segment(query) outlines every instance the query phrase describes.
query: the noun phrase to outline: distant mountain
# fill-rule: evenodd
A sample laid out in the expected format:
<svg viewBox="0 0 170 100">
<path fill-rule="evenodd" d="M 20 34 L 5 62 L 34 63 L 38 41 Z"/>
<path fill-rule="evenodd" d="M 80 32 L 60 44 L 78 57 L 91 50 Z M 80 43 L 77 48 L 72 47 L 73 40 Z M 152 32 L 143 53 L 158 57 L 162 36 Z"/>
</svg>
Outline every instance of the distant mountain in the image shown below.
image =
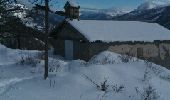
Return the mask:
<svg viewBox="0 0 170 100">
<path fill-rule="evenodd" d="M 85 8 L 81 8 L 80 13 L 80 19 L 85 20 L 111 20 L 114 16 L 121 15 L 125 14 L 127 12 L 119 10 L 115 8 L 105 9 L 97 9 Z M 29 14 L 31 15 L 30 18 L 31 18 L 33 23 L 36 23 L 35 26 L 39 26 L 42 27 L 44 23 L 43 22 L 42 20 L 44 19 L 42 18 L 44 14 L 43 11 L 39 12 L 38 14 L 34 11 L 33 10 L 29 10 Z M 57 15 L 53 13 L 50 13 L 49 16 L 49 20 L 51 27 L 56 25 L 61 22 L 64 18 L 64 17 Z"/>
<path fill-rule="evenodd" d="M 163 6 L 165 7 L 160 7 L 156 8 L 158 7 L 152 9 L 136 10 L 133 11 L 129 13 L 122 15 L 114 17 L 113 16 L 113 20 L 132 20 L 152 22 L 158 23 L 163 26 L 169 29 L 170 29 L 170 6 Z"/>
<path fill-rule="evenodd" d="M 138 7 L 137 10 L 145 10 L 157 8 L 169 5 L 170 3 L 169 1 L 165 0 L 149 0 L 145 2 Z"/>
<path fill-rule="evenodd" d="M 103 9 L 99 9 L 85 8 L 81 8 L 80 15 L 80 19 L 89 20 L 110 20 L 114 17 L 112 16 L 122 15 L 126 13 L 126 12 L 120 10 L 115 8 Z"/>
</svg>

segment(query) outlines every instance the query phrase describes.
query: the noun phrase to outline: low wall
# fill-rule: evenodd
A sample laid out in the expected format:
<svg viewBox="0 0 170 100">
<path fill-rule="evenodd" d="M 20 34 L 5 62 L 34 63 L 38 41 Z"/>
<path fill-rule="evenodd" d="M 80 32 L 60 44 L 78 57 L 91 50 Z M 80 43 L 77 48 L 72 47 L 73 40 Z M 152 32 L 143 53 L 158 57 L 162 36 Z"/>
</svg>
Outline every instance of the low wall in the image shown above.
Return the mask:
<svg viewBox="0 0 170 100">
<path fill-rule="evenodd" d="M 170 61 L 170 44 L 168 43 L 161 43 L 158 45 L 157 43 L 157 45 L 153 43 L 143 44 L 123 44 L 117 45 L 110 43 L 91 43 L 89 46 L 89 56 L 91 57 L 98 54 L 99 53 L 106 50 L 117 53 L 122 54 L 128 54 L 135 57 L 138 57 L 138 53 L 140 53 L 136 50 L 139 48 L 142 49 L 142 58 L 145 59 L 151 59 L 153 60 L 149 60 L 151 61 L 164 66 L 168 68 L 169 70 L 170 68 L 170 64 L 168 60 L 169 59 Z"/>
</svg>

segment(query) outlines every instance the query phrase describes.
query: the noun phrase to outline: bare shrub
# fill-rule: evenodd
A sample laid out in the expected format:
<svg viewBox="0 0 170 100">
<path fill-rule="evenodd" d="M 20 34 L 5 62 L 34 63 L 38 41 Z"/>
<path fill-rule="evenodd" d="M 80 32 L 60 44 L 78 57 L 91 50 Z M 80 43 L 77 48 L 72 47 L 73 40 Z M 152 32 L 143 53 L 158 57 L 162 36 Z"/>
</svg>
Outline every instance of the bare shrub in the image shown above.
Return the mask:
<svg viewBox="0 0 170 100">
<path fill-rule="evenodd" d="M 140 90 L 136 87 L 135 89 L 138 95 L 140 95 L 141 100 L 160 100 L 160 97 L 156 90 L 157 89 L 155 89 L 150 85 L 149 85 L 145 87 L 144 86 L 143 91 Z"/>
<path fill-rule="evenodd" d="M 116 84 L 112 86 L 112 88 L 115 93 L 119 93 L 123 91 L 124 91 L 125 87 L 124 85 L 118 85 Z"/>
<path fill-rule="evenodd" d="M 159 77 L 170 82 L 170 74 L 161 76 Z"/>
<path fill-rule="evenodd" d="M 127 55 L 123 54 L 117 57 L 124 63 L 127 63 L 132 60 L 132 56 Z"/>
<path fill-rule="evenodd" d="M 145 60 L 146 69 L 149 71 L 150 70 L 156 75 L 162 79 L 167 80 L 165 81 L 170 81 L 170 73 L 166 72 L 163 67 L 161 67 L 152 63 L 153 62 L 149 62 L 148 60 Z M 143 75 L 148 77 L 149 76 L 149 72 L 148 74 L 146 70 L 145 73 L 145 75 Z"/>
<path fill-rule="evenodd" d="M 147 81 L 151 78 L 151 74 L 150 76 L 151 72 L 150 72 L 152 67 L 152 63 L 147 60 L 144 60 L 146 67 L 144 72 L 144 76 L 143 81 Z"/>
<path fill-rule="evenodd" d="M 107 80 L 106 78 L 103 82 L 102 81 L 99 87 L 99 88 L 101 91 L 105 91 L 105 93 L 108 89 L 109 85 L 107 84 Z"/>
<path fill-rule="evenodd" d="M 98 89 L 100 88 L 100 85 L 99 85 L 94 81 L 86 75 L 84 75 L 82 76 L 86 78 L 84 79 L 86 79 L 90 82 Z"/>
<path fill-rule="evenodd" d="M 39 62 L 40 64 L 40 60 L 35 58 L 36 57 L 33 57 L 28 55 L 26 56 L 22 56 L 19 60 L 17 64 L 24 65 L 31 65 L 32 67 L 36 67 Z"/>
<path fill-rule="evenodd" d="M 148 62 L 150 61 L 146 59 L 144 61 L 147 68 L 152 68 L 153 67 L 153 63 L 152 62 Z"/>
<path fill-rule="evenodd" d="M 48 80 L 50 81 L 49 84 L 50 87 L 54 88 L 56 84 L 56 80 L 52 79 Z"/>
<path fill-rule="evenodd" d="M 117 57 L 124 63 L 128 63 L 130 61 L 134 61 L 133 56 L 134 58 L 134 54 L 132 52 L 133 48 L 132 46 L 129 50 L 123 53 L 119 56 Z"/>
<path fill-rule="evenodd" d="M 94 81 L 86 75 L 83 75 L 86 79 L 92 83 L 97 89 L 102 91 L 107 92 L 109 85 L 107 83 L 107 79 L 105 78 L 106 79 L 102 82 L 100 83 L 102 84 L 96 84 L 98 83 Z"/>
<path fill-rule="evenodd" d="M 111 92 L 118 93 L 122 93 L 120 92 L 124 91 L 125 86 L 123 85 L 116 85 L 118 84 L 113 85 L 109 85 L 108 83 L 108 79 L 104 78 L 104 81 L 103 81 L 99 84 L 90 78 L 86 75 L 84 75 L 82 76 L 86 78 L 84 79 L 86 79 L 90 82 L 99 90 L 103 92 L 103 94 L 102 94 L 100 99 L 98 100 L 103 100 L 105 97 L 107 93 Z"/>
<path fill-rule="evenodd" d="M 57 60 L 51 60 L 49 64 L 49 72 L 54 74 L 59 71 L 59 68 L 61 68 L 61 65 L 59 61 Z"/>
<path fill-rule="evenodd" d="M 150 60 L 145 59 L 144 62 L 145 62 L 146 68 L 150 69 L 151 70 L 157 75 L 159 75 L 162 71 L 163 70 L 159 67 L 155 65 L 151 62 L 148 61 Z"/>
<path fill-rule="evenodd" d="M 99 84 L 96 83 L 98 82 L 96 82 L 87 76 L 85 75 L 83 75 L 86 79 L 92 83 L 98 90 L 106 92 L 109 92 L 109 90 L 112 91 L 116 92 L 114 93 L 119 93 L 123 91 L 124 91 L 125 86 L 123 85 L 116 85 L 118 84 L 113 85 L 109 85 L 107 81 L 109 80 L 105 78 L 104 81 Z M 110 87 L 110 88 L 109 89 L 109 87 Z"/>
<path fill-rule="evenodd" d="M 143 81 L 147 81 L 151 78 L 150 75 L 150 70 L 149 72 L 148 68 L 146 68 L 144 74 Z"/>
</svg>

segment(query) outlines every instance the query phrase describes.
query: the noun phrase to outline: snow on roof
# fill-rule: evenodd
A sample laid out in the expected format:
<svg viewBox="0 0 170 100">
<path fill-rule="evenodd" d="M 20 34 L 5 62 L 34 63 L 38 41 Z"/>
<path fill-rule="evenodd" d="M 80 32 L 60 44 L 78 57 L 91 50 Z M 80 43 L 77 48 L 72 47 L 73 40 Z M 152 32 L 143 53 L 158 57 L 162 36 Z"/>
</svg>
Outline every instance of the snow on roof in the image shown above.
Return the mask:
<svg viewBox="0 0 170 100">
<path fill-rule="evenodd" d="M 77 3 L 72 0 L 68 0 L 67 3 L 68 1 L 70 5 L 74 7 L 78 7 L 79 5 Z"/>
<path fill-rule="evenodd" d="M 100 40 L 104 42 L 124 41 L 139 41 L 152 42 L 155 40 L 170 40 L 170 30 L 167 29 L 155 23 L 151 23 L 135 21 L 106 21 L 88 20 L 83 20 L 77 21 L 79 20 L 72 20 L 74 21 L 69 21 L 69 23 L 84 35 L 90 42 L 94 42 L 95 41 Z"/>
</svg>

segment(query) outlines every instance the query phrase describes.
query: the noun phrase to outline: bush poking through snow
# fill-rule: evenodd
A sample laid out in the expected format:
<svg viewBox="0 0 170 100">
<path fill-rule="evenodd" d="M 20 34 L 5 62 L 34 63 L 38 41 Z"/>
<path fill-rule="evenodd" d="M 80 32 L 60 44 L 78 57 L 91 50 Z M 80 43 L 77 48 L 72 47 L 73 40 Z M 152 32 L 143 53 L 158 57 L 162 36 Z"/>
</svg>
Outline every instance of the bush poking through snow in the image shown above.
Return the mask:
<svg viewBox="0 0 170 100">
<path fill-rule="evenodd" d="M 86 78 L 84 79 L 86 79 L 94 85 L 95 85 L 98 90 L 100 87 L 100 85 L 99 85 L 94 81 L 86 75 L 84 75 L 82 76 Z"/>
<path fill-rule="evenodd" d="M 133 61 L 134 60 L 133 56 L 134 56 L 132 52 L 132 48 L 133 49 L 132 47 L 129 51 L 125 52 L 118 56 L 119 59 L 124 63 L 128 63 L 129 61 Z"/>
<path fill-rule="evenodd" d="M 104 80 L 106 81 L 101 82 L 100 86 L 99 84 L 98 84 L 86 75 L 83 75 L 84 77 L 94 85 L 95 85 L 97 89 L 102 91 L 107 92 L 109 85 L 107 83 L 107 79 Z"/>
<path fill-rule="evenodd" d="M 111 88 L 111 85 L 108 84 L 107 81 L 109 80 L 105 78 L 105 80 L 99 84 L 98 84 L 90 78 L 88 77 L 89 76 L 83 75 L 87 80 L 90 81 L 93 85 L 96 86 L 97 89 L 106 93 L 109 92 L 109 89 L 110 91 L 114 91 L 115 93 L 120 93 L 120 92 L 124 91 L 125 86 L 124 85 L 118 85 L 116 84 L 112 86 L 112 88 Z M 109 88 L 110 87 L 110 88 Z"/>
<path fill-rule="evenodd" d="M 55 74 L 56 74 L 61 66 L 60 62 L 57 60 L 51 60 L 49 63 L 49 72 Z"/>
<path fill-rule="evenodd" d="M 118 57 L 123 63 L 127 63 L 132 60 L 132 56 L 127 55 L 123 54 L 121 55 L 118 56 Z"/>
<path fill-rule="evenodd" d="M 166 72 L 165 69 L 165 68 L 159 66 L 154 64 L 153 63 L 148 61 L 149 60 L 145 60 L 145 64 L 148 71 L 150 70 L 151 72 L 152 70 L 154 74 L 161 78 L 165 80 L 170 81 L 170 73 Z M 145 75 L 149 73 L 144 73 L 146 74 L 144 75 L 148 77 L 148 75 Z"/>
<path fill-rule="evenodd" d="M 115 85 L 113 85 L 112 88 L 115 93 L 119 93 L 123 91 L 124 91 L 125 87 L 126 86 L 122 85 L 118 86 L 117 84 Z"/>
<path fill-rule="evenodd" d="M 36 57 L 26 56 L 24 57 L 22 56 L 18 63 L 18 64 L 25 65 L 31 65 L 32 67 L 36 67 L 37 64 L 40 63 L 40 60 L 34 58 Z"/>
<path fill-rule="evenodd" d="M 107 80 L 106 78 L 104 82 L 101 82 L 101 83 L 99 87 L 99 88 L 101 91 L 105 91 L 105 93 L 108 89 L 109 85 L 107 84 Z"/>
<path fill-rule="evenodd" d="M 50 79 L 50 84 L 49 82 L 50 86 L 50 87 L 54 88 L 56 84 L 56 81 L 52 79 Z"/>
<path fill-rule="evenodd" d="M 151 77 L 149 69 L 146 67 L 144 74 L 144 77 L 142 81 L 149 81 L 149 80 Z"/>
<path fill-rule="evenodd" d="M 160 100 L 160 97 L 156 90 L 157 89 L 155 89 L 150 85 L 149 85 L 145 87 L 144 86 L 143 91 L 141 91 L 137 88 L 135 88 L 136 91 L 139 96 L 140 94 L 141 100 Z"/>
<path fill-rule="evenodd" d="M 147 68 L 152 68 L 153 67 L 153 63 L 148 61 L 147 59 L 145 60 L 144 61 Z"/>
<path fill-rule="evenodd" d="M 151 80 L 151 72 L 150 72 L 152 67 L 152 63 L 146 60 L 145 61 L 146 68 L 145 68 L 143 81 L 149 81 L 150 78 Z"/>
</svg>

